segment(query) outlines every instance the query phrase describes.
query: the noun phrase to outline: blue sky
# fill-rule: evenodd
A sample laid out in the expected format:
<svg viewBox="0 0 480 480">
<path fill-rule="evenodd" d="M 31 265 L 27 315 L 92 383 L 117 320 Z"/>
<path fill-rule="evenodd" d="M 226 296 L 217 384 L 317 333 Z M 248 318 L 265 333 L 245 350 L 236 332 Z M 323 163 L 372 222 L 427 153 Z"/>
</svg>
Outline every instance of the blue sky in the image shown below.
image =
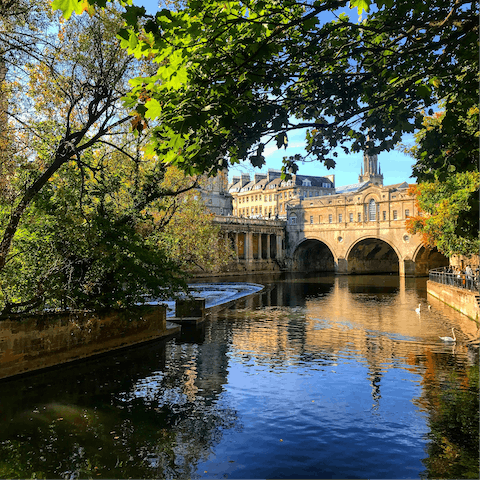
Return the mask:
<svg viewBox="0 0 480 480">
<path fill-rule="evenodd" d="M 338 149 L 337 166 L 331 170 L 327 170 L 321 163 L 313 161 L 299 164 L 298 174 L 320 176 L 335 174 L 335 185 L 339 186 L 357 183 L 363 161 L 362 153 L 346 155 Z M 238 167 L 230 169 L 229 177 L 239 173 L 257 173 L 266 172 L 268 168 L 280 169 L 282 165 L 282 157 L 293 155 L 297 153 L 304 154 L 305 141 L 304 132 L 290 132 L 288 148 L 279 150 L 274 145 L 266 147 L 264 153 L 266 160 L 266 165 L 261 169 L 251 167 L 249 163 L 245 162 Z M 414 159 L 396 150 L 381 153 L 378 158 L 384 178 L 384 184 L 386 185 L 404 182 L 415 183 L 415 179 L 410 178 Z M 135 4 L 145 6 L 147 12 L 152 14 L 157 12 L 158 0 L 134 0 Z M 403 143 L 412 144 L 413 140 L 405 138 Z"/>
</svg>

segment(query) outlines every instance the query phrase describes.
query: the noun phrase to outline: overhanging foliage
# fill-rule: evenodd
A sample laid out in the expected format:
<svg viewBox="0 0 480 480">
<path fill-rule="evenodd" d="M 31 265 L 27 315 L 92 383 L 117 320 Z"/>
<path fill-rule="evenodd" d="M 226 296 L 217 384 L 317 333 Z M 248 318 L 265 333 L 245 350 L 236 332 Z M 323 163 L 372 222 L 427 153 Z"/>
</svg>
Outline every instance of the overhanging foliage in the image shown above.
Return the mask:
<svg viewBox="0 0 480 480">
<path fill-rule="evenodd" d="M 159 66 L 154 75 L 134 80 L 126 105 L 148 120 L 157 122 L 152 148 L 170 162 L 190 173 L 214 171 L 247 158 L 255 167 L 265 163 L 263 153 L 266 143 L 273 142 L 280 148 L 288 144 L 288 135 L 293 129 L 308 128 L 307 147 L 309 154 L 330 168 L 335 165 L 335 149 L 341 147 L 347 152 L 367 149 L 370 154 L 393 148 L 403 135 L 421 127 L 424 109 L 435 108 L 439 100 L 445 101 L 447 123 L 476 105 L 478 98 L 478 4 L 470 1 L 433 0 L 421 1 L 401 0 L 320 0 L 308 2 L 296 0 L 207 1 L 191 0 L 179 11 L 163 9 L 150 17 L 142 7 L 126 6 L 125 27 L 119 33 L 125 47 L 133 55 L 147 58 Z M 62 9 L 66 17 L 85 8 L 84 0 L 55 0 L 54 7 Z M 284 158 L 284 173 L 296 171 L 296 158 Z M 103 6 L 106 0 L 89 0 L 89 5 Z"/>
</svg>

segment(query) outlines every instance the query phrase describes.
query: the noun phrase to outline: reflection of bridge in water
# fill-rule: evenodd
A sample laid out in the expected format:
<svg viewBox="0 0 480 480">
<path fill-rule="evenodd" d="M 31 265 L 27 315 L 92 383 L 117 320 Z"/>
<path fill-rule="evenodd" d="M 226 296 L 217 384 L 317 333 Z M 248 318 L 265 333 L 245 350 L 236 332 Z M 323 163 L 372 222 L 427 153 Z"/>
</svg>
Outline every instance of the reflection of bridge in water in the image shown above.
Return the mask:
<svg viewBox="0 0 480 480">
<path fill-rule="evenodd" d="M 448 259 L 435 250 L 425 249 L 419 235 L 411 235 L 406 230 L 405 221 L 408 216 L 417 214 L 413 198 L 406 193 L 406 184 L 395 188 L 372 185 L 360 192 L 294 200 L 288 205 L 288 220 L 274 220 L 216 216 L 215 221 L 221 228 L 224 236 L 228 237 L 235 251 L 236 261 L 227 269 L 232 272 L 253 272 L 278 270 L 312 272 L 334 272 L 342 274 L 358 274 L 391 273 L 403 276 L 427 276 L 430 269 L 448 264 Z"/>
</svg>

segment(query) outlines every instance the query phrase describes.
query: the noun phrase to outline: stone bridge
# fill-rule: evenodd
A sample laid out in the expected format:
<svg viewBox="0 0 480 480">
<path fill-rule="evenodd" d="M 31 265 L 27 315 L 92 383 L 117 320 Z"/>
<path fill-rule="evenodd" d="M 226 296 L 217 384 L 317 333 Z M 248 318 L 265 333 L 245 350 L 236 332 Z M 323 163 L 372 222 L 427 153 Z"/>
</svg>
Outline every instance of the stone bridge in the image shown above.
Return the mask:
<svg viewBox="0 0 480 480">
<path fill-rule="evenodd" d="M 404 226 L 400 225 L 382 226 L 369 223 L 364 224 L 328 226 L 312 225 L 299 226 L 287 225 L 287 232 L 288 246 L 286 254 L 288 269 L 294 271 L 331 271 L 341 274 L 356 274 L 391 273 L 403 276 L 427 276 L 429 269 L 448 264 L 448 259 L 434 250 L 427 250 L 421 243 L 417 235 L 413 236 L 407 233 Z"/>
<path fill-rule="evenodd" d="M 248 272 L 272 271 L 333 272 L 341 274 L 363 274 L 390 273 L 402 276 L 427 276 L 430 269 L 448 264 L 448 259 L 435 250 L 426 249 L 422 244 L 419 236 L 410 234 L 406 231 L 405 220 L 409 213 L 416 213 L 411 196 L 398 194 L 394 201 L 381 201 L 381 196 L 373 186 L 361 194 L 356 202 L 344 196 L 336 195 L 331 198 L 325 197 L 301 199 L 288 206 L 288 220 L 274 220 L 216 216 L 214 221 L 220 225 L 224 236 L 228 236 L 236 253 L 236 265 L 229 266 L 229 271 Z"/>
</svg>

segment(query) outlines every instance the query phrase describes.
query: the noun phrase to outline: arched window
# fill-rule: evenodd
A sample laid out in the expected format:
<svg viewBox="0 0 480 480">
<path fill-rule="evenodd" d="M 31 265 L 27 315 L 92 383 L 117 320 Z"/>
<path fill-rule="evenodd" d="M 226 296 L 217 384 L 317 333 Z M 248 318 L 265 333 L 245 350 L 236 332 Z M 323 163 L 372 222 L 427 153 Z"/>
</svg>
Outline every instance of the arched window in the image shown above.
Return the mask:
<svg viewBox="0 0 480 480">
<path fill-rule="evenodd" d="M 368 215 L 369 221 L 375 221 L 376 219 L 376 204 L 374 199 L 371 199 L 369 202 L 368 211 Z"/>
<path fill-rule="evenodd" d="M 290 224 L 292 225 L 296 225 L 297 223 L 297 219 L 296 215 L 292 215 L 291 217 L 290 215 Z"/>
</svg>

